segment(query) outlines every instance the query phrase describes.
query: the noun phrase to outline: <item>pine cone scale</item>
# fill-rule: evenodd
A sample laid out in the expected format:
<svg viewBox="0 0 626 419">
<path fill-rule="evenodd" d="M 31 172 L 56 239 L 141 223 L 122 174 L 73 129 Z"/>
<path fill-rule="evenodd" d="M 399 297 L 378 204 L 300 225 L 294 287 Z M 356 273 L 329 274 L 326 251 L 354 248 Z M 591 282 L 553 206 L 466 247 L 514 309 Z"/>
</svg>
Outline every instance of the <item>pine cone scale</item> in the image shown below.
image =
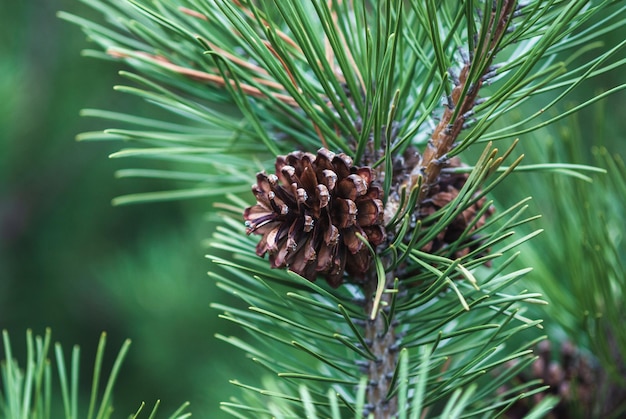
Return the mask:
<svg viewBox="0 0 626 419">
<path fill-rule="evenodd" d="M 368 167 L 354 167 L 350 157 L 344 154 L 336 154 L 321 148 L 316 155 L 299 151 L 277 157 L 275 164 L 275 176 L 262 173 L 257 174 L 257 183 L 251 187 L 257 203 L 243 211 L 248 234 L 257 234 L 262 236 L 257 246 L 257 255 L 262 256 L 268 253 L 272 268 L 286 267 L 310 280 L 315 280 L 318 274 L 323 276 L 331 286 L 336 287 L 343 282 L 344 271 L 353 276 L 360 277 L 368 270 L 372 256 L 357 232 L 374 247 L 385 241 L 385 232 L 382 223 L 383 205 L 381 188 L 376 184 L 374 171 Z"/>
<path fill-rule="evenodd" d="M 472 240 L 478 238 L 471 233 L 485 225 L 488 217 L 495 211 L 489 207 L 479 219 L 475 221 L 476 214 L 486 205 L 486 198 L 482 197 L 473 204 L 465 209 L 443 230 L 430 242 L 420 249 L 425 252 L 434 253 L 443 250 L 453 243 L 456 243 L 465 232 L 471 223 L 475 222 L 471 228 L 468 235 Z M 441 171 L 437 184 L 432 186 L 427 196 L 420 206 L 420 218 L 425 218 L 448 205 L 456 199 L 468 179 L 469 174 Z M 469 247 L 463 243 L 454 253 L 453 258 L 462 258 L 475 248 L 474 246 Z M 445 168 L 462 167 L 461 161 L 455 157 L 445 163 Z"/>
</svg>

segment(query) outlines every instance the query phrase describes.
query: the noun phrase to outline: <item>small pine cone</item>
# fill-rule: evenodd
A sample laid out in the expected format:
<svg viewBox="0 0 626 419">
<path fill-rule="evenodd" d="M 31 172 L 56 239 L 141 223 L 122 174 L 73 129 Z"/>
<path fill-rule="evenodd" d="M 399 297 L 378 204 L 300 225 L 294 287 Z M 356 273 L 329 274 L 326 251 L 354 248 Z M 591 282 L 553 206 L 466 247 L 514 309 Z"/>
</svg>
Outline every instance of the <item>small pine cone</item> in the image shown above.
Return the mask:
<svg viewBox="0 0 626 419">
<path fill-rule="evenodd" d="M 571 417 L 572 412 L 582 413 L 584 417 L 588 417 L 594 409 L 592 404 L 596 401 L 597 384 L 599 380 L 599 369 L 570 342 L 563 342 L 560 347 L 559 356 L 557 360 L 552 359 L 552 351 L 548 341 L 544 341 L 539 344 L 539 357 L 532 369 L 532 373 L 535 377 L 543 379 L 544 383 L 550 385 L 550 392 L 558 396 L 562 400 L 553 411 L 554 418 L 564 418 Z"/>
<path fill-rule="evenodd" d="M 453 173 L 442 171 L 436 184 L 431 187 L 426 197 L 421 204 L 419 217 L 424 218 L 442 208 L 456 198 L 469 177 L 468 173 Z M 470 207 L 466 209 L 450 224 L 422 249 L 424 252 L 434 253 L 456 242 L 474 219 L 476 215 L 485 205 L 486 198 L 482 197 Z M 488 217 L 494 213 L 494 208 L 490 207 L 473 226 L 471 231 L 475 231 L 484 225 Z M 454 257 L 459 258 L 464 256 L 475 249 L 478 245 L 462 247 L 455 252 Z M 446 167 L 461 167 L 460 159 L 455 157 L 451 159 L 446 163 Z M 471 234 L 468 238 L 472 241 L 479 238 Z"/>
<path fill-rule="evenodd" d="M 516 381 L 522 383 L 540 379 L 543 384 L 551 386 L 544 392 L 535 394 L 530 398 L 526 398 L 516 401 L 505 416 L 510 419 L 522 418 L 548 395 L 557 396 L 560 400 L 547 416 L 551 419 L 563 419 L 573 417 L 591 417 L 594 410 L 594 403 L 598 402 L 599 383 L 601 379 L 601 371 L 589 358 L 585 356 L 570 342 L 561 343 L 558 359 L 554 359 L 549 341 L 545 340 L 538 345 L 537 358 L 528 370 L 518 375 Z"/>
<path fill-rule="evenodd" d="M 351 158 L 344 154 L 335 154 L 322 147 L 316 155 L 298 151 L 276 158 L 275 175 L 257 174 L 257 183 L 251 187 L 258 203 L 246 209 L 244 213 L 248 234 L 263 235 L 255 251 L 260 257 L 268 253 L 272 268 L 286 267 L 312 281 L 322 274 L 331 286 L 336 287 L 342 283 L 344 271 L 356 277 L 362 276 L 369 268 L 371 257 L 369 250 L 355 233 L 359 233 L 374 247 L 382 243 L 386 237 L 383 223 L 383 191 L 374 179 L 375 172 L 370 168 L 353 166 Z"/>
</svg>

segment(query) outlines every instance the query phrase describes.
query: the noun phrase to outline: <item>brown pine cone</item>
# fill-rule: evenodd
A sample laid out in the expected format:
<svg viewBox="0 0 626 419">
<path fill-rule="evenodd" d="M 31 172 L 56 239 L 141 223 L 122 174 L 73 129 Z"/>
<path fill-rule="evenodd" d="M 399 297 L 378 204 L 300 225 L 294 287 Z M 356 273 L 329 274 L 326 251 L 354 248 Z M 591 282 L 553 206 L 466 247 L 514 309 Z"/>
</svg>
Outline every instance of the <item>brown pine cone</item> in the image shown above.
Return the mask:
<svg viewBox="0 0 626 419">
<path fill-rule="evenodd" d="M 594 417 L 596 413 L 596 404 L 599 399 L 601 372 L 600 368 L 589 358 L 582 353 L 570 342 L 563 342 L 560 346 L 558 358 L 554 359 L 549 341 L 545 340 L 538 345 L 537 358 L 528 370 L 523 372 L 516 377 L 517 384 L 541 379 L 542 384 L 551 386 L 544 392 L 535 394 L 530 398 L 521 399 L 514 403 L 506 414 L 506 418 L 515 419 L 525 417 L 530 410 L 548 395 L 555 395 L 561 400 L 546 417 L 553 419 L 578 418 L 585 418 Z"/>
<path fill-rule="evenodd" d="M 258 203 L 246 209 L 244 213 L 248 234 L 263 235 L 255 251 L 260 257 L 268 253 L 272 268 L 286 267 L 313 282 L 318 274 L 323 276 L 331 286 L 336 287 L 342 283 L 344 271 L 354 277 L 360 277 L 368 270 L 371 260 L 370 251 L 358 237 L 358 232 L 374 247 L 385 241 L 386 235 L 383 225 L 383 192 L 375 180 L 375 173 L 371 168 L 354 166 L 350 157 L 344 154 L 335 154 L 323 148 L 315 154 L 298 151 L 277 158 L 275 175 L 257 174 L 257 183 L 251 187 Z"/>
<path fill-rule="evenodd" d="M 442 208 L 456 198 L 466 182 L 469 175 L 466 173 L 451 173 L 444 170 L 439 177 L 438 182 L 429 189 L 428 194 L 420 206 L 420 211 L 419 218 L 424 218 Z M 486 202 L 486 198 L 482 196 L 478 201 L 458 215 L 454 221 L 443 230 L 429 243 L 421 250 L 426 252 L 434 253 L 456 242 L 467 228 L 474 220 L 477 214 L 484 206 Z M 494 208 L 490 207 L 472 227 L 470 231 L 475 231 L 484 225 L 488 217 L 494 213 Z M 463 246 L 454 253 L 454 258 L 459 258 L 464 256 L 474 249 L 474 247 Z M 461 167 L 460 159 L 455 157 L 451 159 L 446 163 L 446 167 Z M 469 235 L 468 239 L 473 241 L 476 237 Z"/>
</svg>

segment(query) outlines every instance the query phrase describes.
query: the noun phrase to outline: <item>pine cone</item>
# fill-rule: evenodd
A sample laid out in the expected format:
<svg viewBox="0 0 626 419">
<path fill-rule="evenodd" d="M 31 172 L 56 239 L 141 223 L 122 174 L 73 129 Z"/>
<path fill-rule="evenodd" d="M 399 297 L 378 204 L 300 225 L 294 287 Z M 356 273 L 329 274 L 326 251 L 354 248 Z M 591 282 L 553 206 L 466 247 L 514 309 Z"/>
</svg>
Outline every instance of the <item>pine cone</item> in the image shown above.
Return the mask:
<svg viewBox="0 0 626 419">
<path fill-rule="evenodd" d="M 442 208 L 456 198 L 466 182 L 469 175 L 466 173 L 451 173 L 444 170 L 439 177 L 437 184 L 433 185 L 428 192 L 428 194 L 421 204 L 419 218 L 424 218 Z M 431 253 L 435 253 L 451 244 L 456 242 L 474 219 L 476 215 L 485 205 L 486 198 L 482 197 L 478 201 L 458 215 L 456 219 L 442 231 L 429 243 L 420 250 Z M 484 225 L 488 217 L 494 213 L 493 207 L 489 207 L 486 211 L 470 230 L 475 231 Z M 454 254 L 454 258 L 459 258 L 464 256 L 475 249 L 480 244 L 475 244 L 471 246 L 460 247 Z M 455 157 L 451 159 L 446 163 L 446 167 L 461 167 L 460 159 Z M 467 236 L 470 241 L 476 240 L 479 237 L 471 236 Z"/>
<path fill-rule="evenodd" d="M 342 283 L 344 272 L 356 277 L 362 276 L 369 268 L 371 256 L 367 246 L 356 236 L 359 232 L 374 248 L 387 238 L 382 224 L 383 216 L 382 188 L 374 181 L 375 173 L 370 167 L 355 167 L 349 155 L 335 154 L 322 147 L 316 155 L 298 151 L 276 158 L 276 175 L 257 174 L 257 183 L 251 187 L 258 203 L 246 209 L 244 213 L 248 234 L 263 235 L 255 251 L 260 257 L 268 253 L 272 268 L 286 267 L 313 282 L 318 274 L 323 276 L 331 286 L 336 287 Z"/>
<path fill-rule="evenodd" d="M 601 380 L 601 372 L 598 367 L 593 364 L 592 360 L 585 356 L 570 342 L 561 343 L 559 359 L 553 359 L 550 342 L 546 340 L 541 342 L 538 346 L 538 357 L 532 364 L 530 369 L 517 376 L 517 382 L 527 382 L 539 379 L 546 385 L 551 387 L 545 392 L 536 394 L 529 398 L 522 399 L 514 403 L 505 416 L 511 419 L 522 418 L 547 395 L 551 394 L 559 397 L 560 401 L 546 417 L 553 419 L 576 417 L 593 417 L 594 405 L 597 401 L 599 388 L 598 384 Z"/>
</svg>

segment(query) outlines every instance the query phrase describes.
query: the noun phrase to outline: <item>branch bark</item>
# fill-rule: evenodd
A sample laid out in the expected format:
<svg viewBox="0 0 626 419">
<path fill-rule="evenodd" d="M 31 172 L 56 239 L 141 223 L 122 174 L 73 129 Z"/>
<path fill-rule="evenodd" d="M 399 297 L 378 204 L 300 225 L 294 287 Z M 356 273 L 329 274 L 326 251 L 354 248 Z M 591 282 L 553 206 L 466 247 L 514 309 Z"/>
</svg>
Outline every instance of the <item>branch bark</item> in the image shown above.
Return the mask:
<svg viewBox="0 0 626 419">
<path fill-rule="evenodd" d="M 392 322 L 388 328 L 382 312 L 391 302 L 391 294 L 383 293 L 380 308 L 374 320 L 367 320 L 365 328 L 365 338 L 371 351 L 375 355 L 376 359 L 368 363 L 367 370 L 368 379 L 367 400 L 365 415 L 373 414 L 375 419 L 385 419 L 397 417 L 398 410 L 397 397 L 386 398 L 391 390 L 392 378 L 397 365 L 398 359 L 397 341 L 392 318 L 387 320 Z M 365 307 L 365 313 L 371 313 L 377 282 L 375 272 L 365 284 L 365 294 L 367 303 Z M 387 273 L 385 289 L 393 289 L 394 277 L 393 273 Z"/>
<path fill-rule="evenodd" d="M 434 131 L 425 151 L 403 186 L 410 190 L 423 178 L 422 186 L 417 202 L 418 210 L 421 203 L 428 194 L 430 187 L 438 182 L 443 165 L 442 161 L 458 139 L 468 116 L 474 107 L 485 78 L 488 74 L 499 45 L 507 29 L 515 11 L 517 2 L 513 0 L 503 0 L 500 8 L 496 7 L 496 2 L 487 26 L 481 29 L 488 32 L 484 35 L 479 34 L 478 39 L 484 39 L 483 45 L 479 45 L 471 53 L 471 57 L 461 70 L 458 83 L 453 89 L 449 98 L 449 102 L 438 125 Z M 398 343 L 392 319 L 384 318 L 382 311 L 391 301 L 391 294 L 383 294 L 381 307 L 374 320 L 368 321 L 365 327 L 365 337 L 371 351 L 377 359 L 369 362 L 367 368 L 368 380 L 366 415 L 372 414 L 377 419 L 397 418 L 399 406 L 396 397 L 386 398 L 391 391 L 391 381 L 398 362 Z M 367 299 L 366 314 L 371 312 L 377 282 L 374 273 L 365 284 L 365 295 Z M 385 210 L 386 221 L 401 209 L 395 199 L 390 197 Z M 389 289 L 393 287 L 395 272 L 387 272 L 385 288 Z M 473 65 L 483 66 L 477 76 L 470 76 L 477 71 L 473 69 Z M 386 322 L 391 322 L 388 328 Z"/>
<path fill-rule="evenodd" d="M 501 40 L 508 28 L 517 4 L 516 0 L 504 0 L 498 14 L 495 4 L 487 27 L 482 29 L 487 31 L 486 37 L 479 34 L 478 39 L 484 39 L 484 45 L 478 46 L 471 53 L 471 58 L 464 66 L 459 75 L 459 82 L 453 89 L 449 98 L 449 102 L 426 148 L 420 161 L 412 171 L 406 187 L 408 191 L 418 183 L 419 178 L 424 177 L 417 205 L 426 197 L 431 186 L 437 183 L 443 165 L 442 161 L 452 148 L 458 138 L 469 115 L 475 106 L 478 94 L 484 82 L 484 78 L 489 72 Z M 473 65 L 481 65 L 484 64 L 484 68 L 479 77 L 473 83 L 469 78 Z M 474 56 L 479 50 L 480 56 Z"/>
</svg>

